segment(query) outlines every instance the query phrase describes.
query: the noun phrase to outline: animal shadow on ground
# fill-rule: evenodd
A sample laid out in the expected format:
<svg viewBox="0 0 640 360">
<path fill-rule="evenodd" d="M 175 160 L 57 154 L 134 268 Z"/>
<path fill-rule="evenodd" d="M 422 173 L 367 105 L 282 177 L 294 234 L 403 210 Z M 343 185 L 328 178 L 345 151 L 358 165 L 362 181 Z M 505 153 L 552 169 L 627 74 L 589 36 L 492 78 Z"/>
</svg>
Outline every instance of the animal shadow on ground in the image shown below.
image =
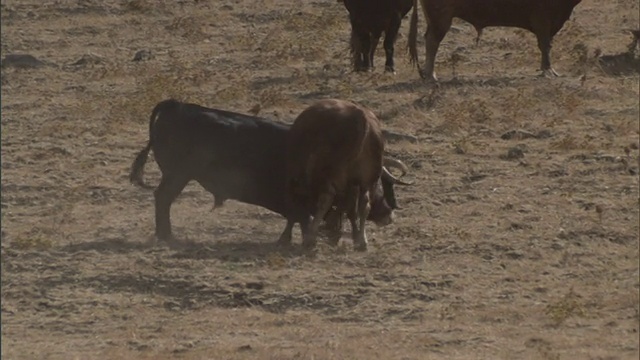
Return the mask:
<svg viewBox="0 0 640 360">
<path fill-rule="evenodd" d="M 63 252 L 74 253 L 82 251 L 95 251 L 101 253 L 128 253 L 135 251 L 148 250 L 155 245 L 151 243 L 131 242 L 121 238 L 108 239 L 72 244 L 64 246 L 59 249 Z"/>
<path fill-rule="evenodd" d="M 295 76 L 285 76 L 283 77 L 278 77 L 258 78 L 252 82 L 252 89 L 257 90 L 263 90 L 274 86 L 281 85 L 289 85 L 295 81 Z"/>
<path fill-rule="evenodd" d="M 290 309 L 301 308 L 318 310 L 327 314 L 335 314 L 337 311 L 355 307 L 366 294 L 346 292 L 329 296 L 323 296 L 319 294 L 274 292 L 268 282 L 258 281 L 245 282 L 232 280 L 199 278 L 195 277 L 186 279 L 181 275 L 171 275 L 165 272 L 160 271 L 154 274 L 116 273 L 105 273 L 92 276 L 71 277 L 64 274 L 57 274 L 36 281 L 35 285 L 45 293 L 53 289 L 71 284 L 92 290 L 98 293 L 105 294 L 124 293 L 162 296 L 165 300 L 162 306 L 171 311 L 193 309 L 209 306 L 229 308 L 260 306 L 264 310 L 275 313 L 282 313 Z M 57 305 L 50 303 L 50 308 Z"/>
<path fill-rule="evenodd" d="M 279 246 L 274 239 L 278 239 L 271 234 L 258 234 L 251 237 L 258 239 L 269 239 L 263 241 L 257 240 L 253 241 L 236 235 L 231 238 L 201 242 L 179 240 L 175 243 L 171 244 L 161 241 L 134 242 L 119 238 L 93 241 L 68 245 L 59 249 L 63 252 L 74 253 L 85 251 L 93 251 L 101 253 L 115 253 L 120 254 L 136 252 L 152 253 L 168 251 L 174 251 L 169 257 L 179 259 L 215 259 L 225 262 L 238 262 L 264 260 L 276 253 L 284 257 L 308 256 L 313 254 L 303 250 L 298 244 L 287 247 Z"/>
<path fill-rule="evenodd" d="M 598 64 L 602 71 L 608 75 L 613 76 L 630 75 L 636 73 L 640 73 L 640 58 L 638 58 L 632 53 L 627 52 L 613 55 L 603 55 L 598 60 Z"/>
<path fill-rule="evenodd" d="M 215 259 L 224 262 L 241 262 L 267 259 L 275 254 L 285 257 L 296 257 L 314 254 L 305 251 L 298 245 L 293 245 L 286 247 L 278 245 L 271 237 L 266 241 L 256 241 L 241 239 L 185 244 L 171 256 L 172 258 L 183 259 Z"/>
<path fill-rule="evenodd" d="M 143 294 L 153 294 L 172 299 L 165 302 L 164 306 L 172 310 L 198 307 L 198 304 L 209 303 L 222 307 L 237 307 L 259 305 L 259 296 L 248 296 L 265 285 L 257 283 L 241 284 L 213 284 L 205 281 L 187 280 L 178 276 L 170 276 L 161 272 L 157 274 L 107 273 L 85 277 L 71 277 L 60 274 L 36 281 L 35 286 L 46 291 L 67 285 L 72 284 L 92 289 L 96 292 L 105 294 L 120 293 Z"/>
<path fill-rule="evenodd" d="M 379 86 L 376 90 L 382 93 L 414 93 L 422 89 L 426 90 L 434 88 L 441 90 L 445 90 L 450 88 L 467 87 L 498 87 L 511 86 L 523 82 L 530 82 L 531 76 L 499 76 L 495 77 L 485 76 L 475 77 L 457 76 L 447 80 L 441 80 L 436 83 L 429 83 L 419 79 L 412 80 L 404 82 L 400 82 Z M 545 79 L 541 77 L 534 77 L 534 78 Z"/>
</svg>

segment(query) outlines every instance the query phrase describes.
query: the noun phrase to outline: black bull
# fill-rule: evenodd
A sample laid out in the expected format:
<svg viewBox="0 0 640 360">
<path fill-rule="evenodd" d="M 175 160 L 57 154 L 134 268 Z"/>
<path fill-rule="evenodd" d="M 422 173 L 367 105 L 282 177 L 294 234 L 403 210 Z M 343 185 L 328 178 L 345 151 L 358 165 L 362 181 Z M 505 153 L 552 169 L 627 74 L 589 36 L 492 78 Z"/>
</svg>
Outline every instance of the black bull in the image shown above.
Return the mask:
<svg viewBox="0 0 640 360">
<path fill-rule="evenodd" d="M 145 188 L 152 188 L 143 182 L 143 170 L 150 150 L 154 151 L 154 157 L 162 173 L 161 182 L 154 191 L 155 203 L 155 234 L 159 240 L 173 241 L 170 217 L 170 206 L 191 180 L 195 180 L 215 197 L 215 206 L 220 206 L 228 199 L 263 207 L 281 215 L 286 216 L 285 189 L 287 139 L 290 125 L 270 121 L 262 118 L 170 100 L 166 100 L 157 104 L 151 114 L 149 122 L 149 140 L 145 148 L 140 151 L 133 162 L 130 173 L 130 182 Z M 389 195 L 393 197 L 393 178 L 381 177 L 383 188 L 391 190 Z M 390 207 L 383 196 L 378 201 L 378 206 Z M 303 214 L 308 219 L 312 214 Z M 395 207 L 395 198 L 391 199 Z"/>
</svg>

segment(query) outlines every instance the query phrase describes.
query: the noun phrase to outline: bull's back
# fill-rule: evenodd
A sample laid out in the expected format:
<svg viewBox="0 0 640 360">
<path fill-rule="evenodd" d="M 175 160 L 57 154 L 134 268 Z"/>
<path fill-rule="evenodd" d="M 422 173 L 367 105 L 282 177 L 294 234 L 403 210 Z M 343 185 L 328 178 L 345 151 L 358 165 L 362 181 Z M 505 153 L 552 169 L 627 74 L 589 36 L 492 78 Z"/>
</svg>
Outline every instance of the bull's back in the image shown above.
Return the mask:
<svg viewBox="0 0 640 360">
<path fill-rule="evenodd" d="M 364 28 L 371 31 L 377 30 L 382 31 L 393 17 L 403 17 L 409 12 L 413 5 L 413 0 L 345 0 L 344 3 L 350 15 L 353 25 Z"/>
<path fill-rule="evenodd" d="M 574 6 L 578 4 L 580 0 L 422 0 L 424 8 L 430 22 L 437 23 L 448 18 L 457 17 L 470 23 L 477 28 L 482 28 L 490 26 L 497 26 L 518 27 L 533 31 L 533 23 L 546 24 L 551 27 L 552 33 L 556 32 L 569 17 Z"/>
<path fill-rule="evenodd" d="M 369 111 L 349 102 L 338 100 L 323 100 L 304 110 L 295 121 L 291 128 L 289 139 L 288 177 L 302 179 L 314 194 L 325 181 L 344 183 L 352 172 L 359 174 L 357 160 L 365 153 L 370 153 L 381 146 L 380 128 L 374 115 Z M 374 139 L 372 144 L 370 138 Z"/>
<path fill-rule="evenodd" d="M 314 104 L 303 111 L 296 119 L 291 128 L 289 138 L 290 153 L 294 156 L 298 154 L 307 156 L 310 152 L 319 153 L 325 153 L 339 155 L 343 158 L 351 158 L 356 155 L 358 146 L 362 141 L 361 137 L 367 130 L 368 125 L 362 114 L 361 110 L 350 103 L 337 100 L 324 100 Z"/>
<path fill-rule="evenodd" d="M 530 18 L 536 4 L 547 0 L 489 0 L 485 1 L 471 0 L 454 0 L 455 8 L 453 12 L 453 16 L 464 20 L 479 28 L 490 26 L 505 26 L 530 28 Z"/>
</svg>

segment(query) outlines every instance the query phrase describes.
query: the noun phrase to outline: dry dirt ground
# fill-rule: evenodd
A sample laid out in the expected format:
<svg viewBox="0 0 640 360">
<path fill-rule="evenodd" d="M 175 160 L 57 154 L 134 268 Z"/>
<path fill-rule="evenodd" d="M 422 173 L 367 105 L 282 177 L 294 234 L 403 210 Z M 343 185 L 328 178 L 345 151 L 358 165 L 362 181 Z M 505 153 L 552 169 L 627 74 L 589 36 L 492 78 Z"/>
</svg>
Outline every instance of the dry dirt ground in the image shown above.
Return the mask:
<svg viewBox="0 0 640 360">
<path fill-rule="evenodd" d="M 624 29 L 640 27 L 637 0 L 583 0 L 556 38 L 551 60 L 562 78 L 538 78 L 539 55 L 533 34 L 516 29 L 488 28 L 477 47 L 473 27 L 458 21 L 446 38 L 436 62 L 441 87 L 427 86 L 406 60 L 407 18 L 403 23 L 396 50 L 397 75 L 384 74 L 381 50 L 374 73 L 351 73 L 348 49 L 349 26 L 346 10 L 333 0 L 178 1 L 124 0 L 2 0 L 2 55 L 31 54 L 42 62 L 31 67 L 2 62 L 2 359 L 560 359 L 637 359 L 639 355 L 639 150 L 639 81 L 637 57 L 625 53 L 632 38 Z M 389 142 L 388 151 L 409 164 L 415 185 L 397 190 L 402 209 L 393 225 L 368 228 L 372 245 L 367 253 L 354 253 L 348 237 L 335 249 L 321 242 L 317 257 L 302 256 L 297 249 L 285 253 L 273 246 L 285 222 L 269 211 L 231 201 L 212 213 L 213 196 L 191 183 L 171 210 L 175 234 L 195 244 L 178 249 L 149 245 L 154 229 L 152 192 L 129 185 L 127 175 L 132 160 L 148 139 L 148 115 L 157 102 L 171 96 L 205 105 L 246 113 L 259 105 L 261 116 L 289 122 L 313 100 L 328 97 L 350 99 L 372 108 L 388 130 L 415 136 L 419 141 Z M 150 158 L 146 181 L 157 185 L 160 171 Z"/>
</svg>

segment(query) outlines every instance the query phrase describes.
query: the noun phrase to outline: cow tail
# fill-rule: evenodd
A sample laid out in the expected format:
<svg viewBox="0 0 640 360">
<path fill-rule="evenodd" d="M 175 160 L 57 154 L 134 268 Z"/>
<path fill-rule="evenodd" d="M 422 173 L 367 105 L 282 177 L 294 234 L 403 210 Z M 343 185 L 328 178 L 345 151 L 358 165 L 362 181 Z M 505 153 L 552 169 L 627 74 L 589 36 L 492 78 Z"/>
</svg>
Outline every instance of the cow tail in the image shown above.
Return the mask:
<svg viewBox="0 0 640 360">
<path fill-rule="evenodd" d="M 161 112 L 167 110 L 168 106 L 177 104 L 177 102 L 173 100 L 167 100 L 156 105 L 151 114 L 149 122 L 149 140 L 145 148 L 142 149 L 137 155 L 132 164 L 129 177 L 131 183 L 140 187 L 150 189 L 154 187 L 145 184 L 143 179 L 144 173 L 144 168 L 150 151 L 153 144 L 154 125 L 158 117 Z"/>
<path fill-rule="evenodd" d="M 411 64 L 415 64 L 420 72 L 419 59 L 418 60 L 417 44 L 417 34 L 418 12 L 418 0 L 413 0 L 413 8 L 411 18 L 409 35 L 408 36 L 408 48 L 410 56 L 410 60 Z"/>
</svg>

